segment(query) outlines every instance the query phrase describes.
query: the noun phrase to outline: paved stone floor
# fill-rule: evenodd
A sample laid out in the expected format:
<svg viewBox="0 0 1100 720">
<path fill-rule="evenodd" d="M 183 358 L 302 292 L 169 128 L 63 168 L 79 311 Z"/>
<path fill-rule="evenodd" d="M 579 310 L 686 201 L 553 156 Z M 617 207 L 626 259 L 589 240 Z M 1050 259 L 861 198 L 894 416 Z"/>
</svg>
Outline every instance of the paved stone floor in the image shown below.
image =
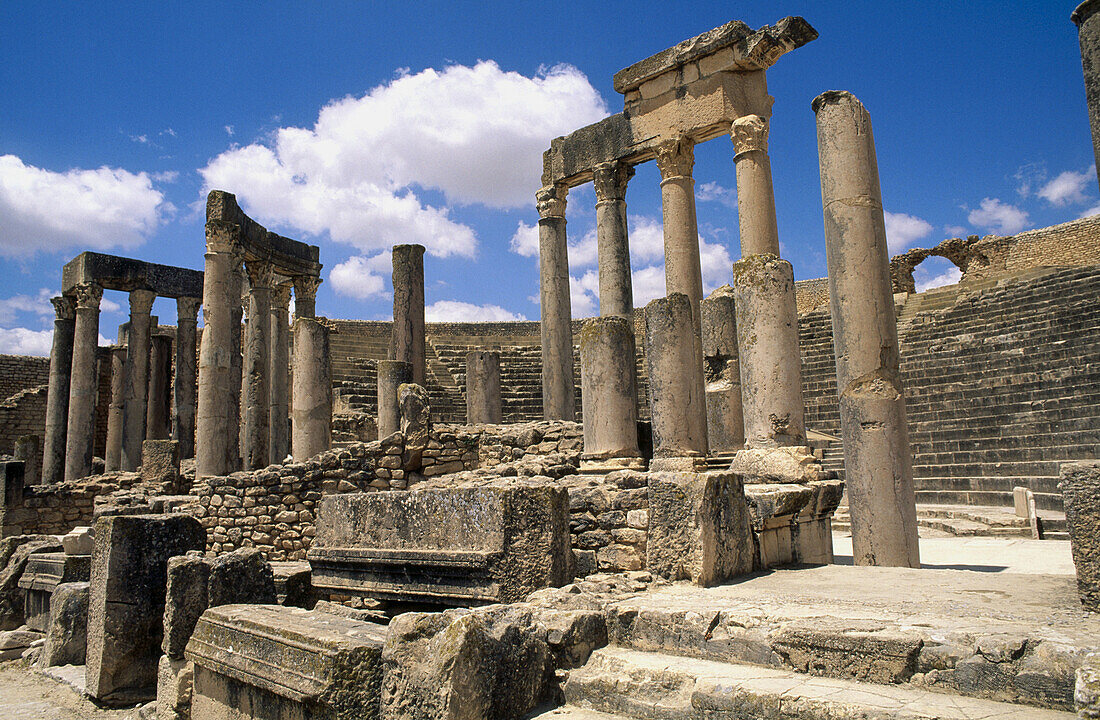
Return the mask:
<svg viewBox="0 0 1100 720">
<path fill-rule="evenodd" d="M 99 708 L 73 690 L 70 686 L 27 669 L 21 661 L 0 662 L 0 719 L 5 720 L 124 720 L 137 716 L 134 709 L 112 710 Z"/>
<path fill-rule="evenodd" d="M 1069 540 L 1036 540 L 1020 538 L 936 536 L 926 537 L 922 531 L 919 543 L 922 567 L 933 569 L 958 569 L 982 572 L 1002 572 L 1016 574 L 1075 575 Z M 835 563 L 851 565 L 852 561 L 851 535 L 846 532 L 837 532 L 833 535 Z"/>
</svg>

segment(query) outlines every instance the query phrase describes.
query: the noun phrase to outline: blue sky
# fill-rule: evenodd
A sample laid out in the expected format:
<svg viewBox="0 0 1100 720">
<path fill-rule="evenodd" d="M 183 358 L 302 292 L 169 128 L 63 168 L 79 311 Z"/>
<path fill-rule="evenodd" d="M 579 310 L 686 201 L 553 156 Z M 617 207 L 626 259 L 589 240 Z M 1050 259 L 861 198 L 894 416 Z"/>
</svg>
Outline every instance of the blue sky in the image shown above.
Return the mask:
<svg viewBox="0 0 1100 720">
<path fill-rule="evenodd" d="M 9 0 L 0 7 L 0 350 L 47 355 L 52 314 L 47 298 L 59 290 L 61 265 L 86 248 L 200 269 L 203 261 L 202 197 L 210 186 L 234 192 L 251 216 L 280 233 L 320 245 L 324 282 L 318 295 L 317 313 L 340 318 L 387 319 L 391 308 L 387 248 L 398 241 L 426 244 L 426 281 L 430 320 L 538 318 L 533 195 L 549 140 L 623 108 L 610 83 L 614 71 L 733 18 L 757 27 L 800 14 L 818 29 L 821 38 L 781 59 L 767 74 L 774 101 L 770 143 L 781 243 L 799 279 L 825 275 L 813 97 L 825 90 L 850 90 L 872 113 L 892 251 L 966 234 L 1010 234 L 1100 212 L 1072 2 L 806 2 L 380 3 L 350 2 L 34 3 Z M 707 288 L 725 283 L 739 254 L 732 143 L 721 138 L 695 148 L 698 213 Z M 639 167 L 627 193 L 637 305 L 662 294 L 659 175 L 652 163 Z M 594 194 L 588 186 L 571 192 L 568 211 L 575 315 L 595 314 Z M 126 318 L 125 295 L 107 292 L 100 321 L 105 342 Z M 918 269 L 928 283 L 948 269 L 930 261 Z M 153 311 L 174 324 L 174 303 L 158 299 Z"/>
</svg>

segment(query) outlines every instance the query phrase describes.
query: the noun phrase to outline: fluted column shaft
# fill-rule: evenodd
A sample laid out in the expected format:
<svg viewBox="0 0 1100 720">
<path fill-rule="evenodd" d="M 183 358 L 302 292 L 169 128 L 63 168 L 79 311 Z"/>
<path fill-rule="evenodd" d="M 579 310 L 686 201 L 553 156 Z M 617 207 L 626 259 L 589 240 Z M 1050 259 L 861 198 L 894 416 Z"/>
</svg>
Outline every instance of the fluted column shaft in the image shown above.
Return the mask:
<svg viewBox="0 0 1100 720">
<path fill-rule="evenodd" d="M 173 438 L 179 442 L 180 458 L 195 457 L 195 431 L 197 376 L 196 342 L 197 332 L 197 313 L 201 300 L 197 298 L 177 298 L 177 327 L 174 382 L 173 391 L 174 395 L 175 417 L 173 425 Z"/>
<path fill-rule="evenodd" d="M 755 254 L 780 254 L 771 167 L 767 150 L 768 120 L 758 115 L 750 115 L 734 120 L 731 129 L 731 137 L 735 149 L 738 213 L 742 257 Z"/>
<path fill-rule="evenodd" d="M 55 311 L 54 331 L 51 351 L 45 428 L 43 446 L 42 484 L 58 483 L 64 479 L 67 426 L 75 324 L 75 310 L 73 298 L 64 296 L 51 298 Z"/>
<path fill-rule="evenodd" d="M 125 397 L 125 380 L 127 349 L 123 346 L 111 348 L 111 395 L 107 421 L 107 430 L 105 454 L 105 469 L 107 472 L 121 470 L 122 454 L 123 424 Z"/>
<path fill-rule="evenodd" d="M 575 401 L 570 293 L 565 211 L 567 188 L 558 186 L 541 188 L 536 197 L 539 214 L 540 309 L 543 415 L 546 420 L 575 420 Z"/>
<path fill-rule="evenodd" d="M 628 181 L 634 174 L 634 169 L 628 165 L 616 162 L 602 164 L 596 167 L 594 173 L 594 187 L 597 198 L 596 211 L 600 316 L 619 316 L 631 320 L 633 315 L 632 283 L 625 195 Z"/>
<path fill-rule="evenodd" d="M 72 369 L 70 381 L 64 480 L 69 481 L 91 475 L 93 453 L 95 414 L 98 387 L 97 356 L 99 329 L 99 309 L 103 288 L 94 284 L 83 284 L 75 287 L 76 304 L 74 330 Z"/>
<path fill-rule="evenodd" d="M 289 453 L 289 350 L 290 344 L 289 315 L 290 285 L 282 284 L 275 287 L 272 292 L 270 342 L 270 416 L 269 420 L 270 450 L 270 463 L 281 463 Z"/>
<path fill-rule="evenodd" d="M 151 319 L 150 314 L 155 294 L 148 290 L 134 290 L 129 293 L 130 311 L 130 321 L 124 391 L 123 430 L 121 469 L 134 472 L 141 464 L 142 444 L 146 437 L 146 432 L 151 335 Z"/>
</svg>

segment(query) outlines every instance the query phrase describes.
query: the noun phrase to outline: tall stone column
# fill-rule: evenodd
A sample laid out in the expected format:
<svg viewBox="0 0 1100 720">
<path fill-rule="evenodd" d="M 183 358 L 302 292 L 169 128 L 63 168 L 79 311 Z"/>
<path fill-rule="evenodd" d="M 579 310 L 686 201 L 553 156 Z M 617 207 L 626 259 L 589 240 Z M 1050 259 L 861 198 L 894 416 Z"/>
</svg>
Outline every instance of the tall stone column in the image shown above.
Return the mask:
<svg viewBox="0 0 1100 720">
<path fill-rule="evenodd" d="M 616 315 L 587 320 L 579 334 L 582 392 L 582 411 L 584 435 L 583 466 L 586 471 L 643 467 L 637 433 L 635 367 L 635 339 L 632 320 Z"/>
<path fill-rule="evenodd" d="M 377 378 L 377 400 L 378 414 L 377 423 L 378 439 L 383 439 L 399 431 L 401 422 L 398 389 L 400 385 L 412 382 L 412 369 L 410 363 L 394 360 L 383 360 L 378 363 Z"/>
<path fill-rule="evenodd" d="M 128 347 L 124 389 L 123 434 L 121 469 L 134 472 L 141 465 L 142 453 L 142 444 L 146 436 L 146 430 L 151 332 L 151 320 L 150 313 L 155 296 L 151 290 L 132 290 L 129 295 L 130 317 L 127 343 Z"/>
<path fill-rule="evenodd" d="M 270 430 L 270 463 L 282 463 L 289 453 L 290 448 L 288 419 L 289 415 L 289 350 L 290 344 L 289 315 L 290 285 L 284 283 L 276 286 L 272 293 L 270 329 L 270 414 L 269 424 Z"/>
<path fill-rule="evenodd" d="M 540 189 L 536 196 L 539 215 L 540 311 L 543 417 L 548 420 L 575 420 L 575 397 L 573 367 L 573 348 L 565 210 L 567 189 L 563 186 L 550 186 Z"/>
<path fill-rule="evenodd" d="M 701 302 L 702 347 L 703 351 L 709 451 L 714 452 L 726 452 L 740 450 L 745 443 L 742 401 L 742 391 L 736 329 L 735 306 L 732 288 L 723 286 Z"/>
<path fill-rule="evenodd" d="M 665 143 L 659 147 L 656 160 L 662 179 L 661 184 L 665 256 L 666 294 L 683 293 L 691 300 L 693 324 L 699 333 L 699 304 L 703 297 L 700 256 L 694 190 L 693 167 L 694 163 L 693 142 L 685 137 L 678 140 Z"/>
<path fill-rule="evenodd" d="M 295 461 L 302 461 L 331 448 L 332 395 L 331 364 L 328 329 L 315 319 L 299 317 L 294 322 L 294 367 L 292 383 L 292 453 Z"/>
<path fill-rule="evenodd" d="M 597 198 L 596 219 L 598 254 L 600 315 L 605 317 L 615 315 L 630 319 L 633 315 L 632 285 L 625 195 L 628 181 L 634 174 L 634 168 L 624 163 L 614 162 L 598 165 L 594 171 L 594 187 Z"/>
<path fill-rule="evenodd" d="M 297 276 L 292 279 L 293 284 L 295 304 L 295 318 L 315 318 L 316 293 L 322 281 L 320 277 L 310 276 Z"/>
<path fill-rule="evenodd" d="M 107 472 L 121 470 L 122 454 L 123 424 L 125 396 L 125 377 L 127 349 L 123 346 L 111 348 L 111 395 L 107 423 L 107 430 L 105 456 L 105 469 Z"/>
<path fill-rule="evenodd" d="M 177 298 L 177 325 L 174 388 L 175 419 L 173 425 L 173 438 L 179 442 L 180 458 L 195 457 L 195 430 L 197 378 L 196 340 L 197 336 L 197 312 L 202 300 L 196 298 Z"/>
<path fill-rule="evenodd" d="M 68 414 L 64 480 L 70 481 L 91 475 L 94 437 L 95 411 L 98 387 L 97 356 L 99 328 L 99 309 L 103 288 L 95 284 L 87 283 L 74 287 L 76 302 Z"/>
<path fill-rule="evenodd" d="M 206 247 L 204 272 L 203 303 L 204 329 L 202 334 L 198 366 L 198 386 L 195 452 L 197 478 L 226 475 L 237 470 L 239 466 L 229 458 L 236 445 L 234 439 L 238 434 L 239 383 L 234 376 L 232 356 L 239 346 L 240 283 L 237 271 L 242 259 L 239 237 L 240 229 L 236 224 L 210 220 L 206 226 Z"/>
<path fill-rule="evenodd" d="M 692 321 L 692 301 L 685 293 L 673 293 L 653 301 L 646 306 L 646 348 L 654 453 L 651 470 L 691 471 L 703 466 L 708 448 L 707 441 L 706 414 L 702 368 L 697 359 L 696 350 L 698 339 Z"/>
<path fill-rule="evenodd" d="M 71 297 L 59 296 L 51 299 L 55 310 L 54 331 L 51 350 L 44 439 L 42 484 L 58 483 L 64 479 L 66 442 L 75 319 L 74 301 Z"/>
<path fill-rule="evenodd" d="M 392 283 L 394 296 L 391 347 L 391 359 L 407 362 L 413 366 L 413 382 L 422 386 L 426 385 L 425 328 L 425 309 L 423 255 L 426 248 L 420 245 L 397 245 L 392 247 Z"/>
<path fill-rule="evenodd" d="M 473 351 L 466 355 L 466 390 L 467 424 L 502 424 L 502 405 L 500 371 L 500 356 L 499 352 Z"/>
<path fill-rule="evenodd" d="M 851 518 L 854 563 L 864 565 L 920 567 L 911 449 L 907 431 L 905 399 L 899 369 L 899 351 L 883 210 L 870 116 L 857 98 L 846 92 L 827 92 L 814 99 L 812 107 L 816 113 L 831 311 L 845 461 L 845 477 Z"/>
<path fill-rule="evenodd" d="M 1100 174 L 1100 16 L 1097 12 L 1100 8 L 1100 0 L 1085 0 L 1072 12 L 1071 19 L 1077 25 L 1084 78 L 1089 119 L 1094 148 L 1094 154 L 1098 171 Z"/>
<path fill-rule="evenodd" d="M 154 335 L 151 339 L 147 398 L 146 439 L 169 439 L 171 428 L 171 401 L 169 389 L 171 384 L 172 340 L 169 335 Z"/>
<path fill-rule="evenodd" d="M 245 428 L 242 405 L 246 393 L 244 367 L 244 335 L 246 331 L 242 326 L 247 326 L 246 309 L 249 302 L 249 287 L 247 273 L 242 262 L 238 266 L 234 276 L 236 285 L 237 303 L 232 307 L 234 326 L 237 330 L 233 336 L 234 346 L 231 369 L 232 381 L 237 391 L 234 410 L 236 414 L 232 422 L 232 427 L 236 428 L 229 447 L 227 461 L 232 467 L 239 468 L 243 467 L 243 453 Z"/>
<path fill-rule="evenodd" d="M 732 123 L 731 136 L 735 151 L 738 211 L 741 251 L 742 257 L 757 254 L 780 255 L 770 158 L 767 152 L 768 130 L 768 119 L 757 115 L 749 115 L 738 119 Z"/>
<path fill-rule="evenodd" d="M 274 278 L 274 268 L 270 263 L 258 261 L 246 261 L 250 284 L 248 319 L 246 331 L 244 363 L 245 385 L 244 410 L 244 438 L 243 453 L 245 469 L 260 469 L 270 464 L 270 410 L 271 396 L 269 379 L 271 370 L 270 360 L 271 296 Z"/>
</svg>

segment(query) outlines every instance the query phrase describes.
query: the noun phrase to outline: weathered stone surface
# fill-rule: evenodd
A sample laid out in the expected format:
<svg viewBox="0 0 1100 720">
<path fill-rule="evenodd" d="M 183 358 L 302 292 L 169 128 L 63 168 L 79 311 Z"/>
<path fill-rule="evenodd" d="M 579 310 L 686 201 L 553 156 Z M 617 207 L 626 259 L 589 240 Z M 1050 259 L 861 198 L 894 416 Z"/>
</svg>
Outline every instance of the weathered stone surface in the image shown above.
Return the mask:
<svg viewBox="0 0 1100 720">
<path fill-rule="evenodd" d="M 1079 45 L 1081 54 L 1090 126 L 1092 133 L 1095 157 L 1100 164 L 1100 17 L 1097 13 L 1100 7 L 1094 0 L 1086 0 L 1079 4 L 1070 17 L 1078 27 Z"/>
<path fill-rule="evenodd" d="M 377 717 L 382 670 L 380 658 L 386 631 L 377 624 L 357 621 L 332 614 L 278 606 L 229 605 L 205 611 L 186 650 L 186 658 L 195 665 L 191 716 L 205 720 L 236 720 L 243 717 L 260 717 L 281 720 L 320 718 L 327 720 L 372 720 Z"/>
<path fill-rule="evenodd" d="M 502 408 L 500 368 L 500 352 L 470 351 L 466 358 L 466 390 L 467 424 L 500 424 L 502 420 Z"/>
<path fill-rule="evenodd" d="M 399 387 L 403 384 L 412 382 L 412 365 L 407 362 L 395 360 L 383 360 L 378 362 L 377 379 L 377 406 L 378 410 L 377 427 L 378 439 L 383 439 L 395 433 L 400 431 L 401 416 L 398 395 Z"/>
<path fill-rule="evenodd" d="M 565 214 L 567 191 L 565 186 L 548 183 L 536 193 L 536 204 L 539 214 L 540 331 L 541 343 L 543 416 L 546 420 L 573 420 L 575 415 L 575 394 L 573 364 L 573 349 L 569 278 L 568 251 Z M 552 151 L 547 154 L 547 160 L 552 162 Z"/>
<path fill-rule="evenodd" d="M 794 483 L 798 484 L 827 479 L 829 476 L 809 447 L 800 445 L 774 448 L 747 448 L 737 452 L 729 470 L 741 474 L 747 484 L 764 483 Z"/>
<path fill-rule="evenodd" d="M 697 316 L 691 298 L 680 291 L 650 302 L 646 308 L 646 352 L 649 380 L 649 391 L 653 428 L 654 458 L 701 458 L 707 451 L 705 396 L 699 345 Z"/>
<path fill-rule="evenodd" d="M 142 445 L 141 477 L 143 481 L 163 484 L 173 488 L 178 481 L 180 470 L 180 455 L 179 442 L 175 440 L 157 439 L 153 440 L 145 440 Z"/>
<path fill-rule="evenodd" d="M 92 527 L 88 526 L 79 526 L 74 528 L 61 538 L 61 542 L 65 553 L 71 555 L 91 555 L 94 545 L 94 536 Z"/>
<path fill-rule="evenodd" d="M 64 296 L 50 298 L 56 313 L 51 349 L 49 377 L 43 446 L 42 484 L 52 484 L 63 480 L 65 457 L 68 411 L 75 319 L 73 298 Z"/>
<path fill-rule="evenodd" d="M 55 537 L 40 535 L 21 535 L 0 539 L 0 598 L 0 630 L 9 630 L 19 627 L 24 621 L 25 593 L 18 584 L 29 557 L 34 553 L 59 551 L 62 547 Z"/>
<path fill-rule="evenodd" d="M 24 507 L 25 466 L 22 461 L 0 461 L 0 537 L 18 535 L 22 534 L 22 526 L 16 522 L 18 514 Z"/>
<path fill-rule="evenodd" d="M 191 711 L 194 674 L 194 665 L 190 661 L 172 658 L 166 655 L 159 659 L 156 708 L 156 720 L 189 720 L 192 716 Z"/>
<path fill-rule="evenodd" d="M 51 595 L 49 621 L 46 633 L 46 642 L 39 662 L 44 668 L 62 665 L 84 665 L 86 655 L 89 585 L 87 581 L 58 584 Z"/>
<path fill-rule="evenodd" d="M 294 323 L 294 370 L 292 380 L 292 453 L 295 461 L 301 462 L 331 448 L 332 404 L 332 369 L 328 328 L 316 320 L 299 316 Z"/>
<path fill-rule="evenodd" d="M 71 555 L 61 552 L 35 553 L 29 556 L 24 570 L 17 585 L 26 592 L 25 608 L 24 612 L 26 624 L 32 629 L 45 633 L 49 623 L 51 601 L 50 597 L 56 587 L 61 583 L 89 581 L 90 555 Z"/>
<path fill-rule="evenodd" d="M 203 273 L 199 271 L 94 252 L 83 252 L 67 263 L 62 270 L 62 292 L 70 295 L 76 286 L 86 283 L 96 283 L 108 289 L 126 292 L 137 289 L 147 289 L 162 297 L 200 297 L 203 291 Z"/>
<path fill-rule="evenodd" d="M 648 488 L 647 567 L 653 574 L 673 580 L 690 580 L 698 585 L 711 586 L 750 572 L 753 568 L 754 548 L 741 478 L 733 473 L 662 473 L 650 474 Z"/>
<path fill-rule="evenodd" d="M 24 485 L 36 485 L 40 483 L 40 461 L 42 457 L 42 448 L 40 435 L 23 435 L 16 439 L 13 452 L 14 459 L 24 463 Z"/>
<path fill-rule="evenodd" d="M 1078 589 L 1082 604 L 1090 611 L 1100 612 L 1100 460 L 1062 464 L 1060 487 L 1062 491 L 1074 562 L 1076 569 Z"/>
<path fill-rule="evenodd" d="M 398 401 L 400 413 L 400 430 L 405 439 L 405 451 L 403 461 L 405 472 L 412 472 L 421 469 L 423 452 L 427 445 L 432 426 L 430 400 L 426 389 L 420 385 L 409 383 L 398 386 Z"/>
<path fill-rule="evenodd" d="M 89 602 L 87 665 L 86 675 L 88 693 L 103 703 L 123 703 L 152 698 L 158 678 L 156 664 L 161 650 L 168 559 L 174 556 L 205 549 L 207 535 L 197 519 L 182 515 L 123 515 L 101 518 L 96 525 Z"/>
<path fill-rule="evenodd" d="M 586 321 L 579 335 L 581 363 L 582 401 L 584 424 L 584 452 L 582 459 L 588 461 L 605 461 L 611 459 L 640 458 L 641 454 L 638 446 L 635 377 L 635 338 L 631 321 L 616 314 Z"/>
<path fill-rule="evenodd" d="M 312 586 L 311 577 L 312 572 L 308 562 L 276 562 L 270 563 L 273 571 L 276 594 L 278 604 L 298 607 L 309 610 L 313 609 L 319 598 Z"/>
<path fill-rule="evenodd" d="M 0 631 L 0 661 L 19 659 L 31 648 L 35 647 L 43 637 L 41 633 L 23 626 L 17 629 L 5 631 Z"/>
<path fill-rule="evenodd" d="M 1074 705 L 1080 720 L 1093 720 L 1100 717 L 1100 653 L 1090 653 L 1075 673 Z"/>
<path fill-rule="evenodd" d="M 412 383 L 426 385 L 425 309 L 423 256 L 425 251 L 424 246 L 415 244 L 394 245 L 391 252 L 392 264 L 392 287 L 394 292 L 393 319 L 391 338 L 391 359 L 407 362 L 412 366 Z"/>
</svg>

